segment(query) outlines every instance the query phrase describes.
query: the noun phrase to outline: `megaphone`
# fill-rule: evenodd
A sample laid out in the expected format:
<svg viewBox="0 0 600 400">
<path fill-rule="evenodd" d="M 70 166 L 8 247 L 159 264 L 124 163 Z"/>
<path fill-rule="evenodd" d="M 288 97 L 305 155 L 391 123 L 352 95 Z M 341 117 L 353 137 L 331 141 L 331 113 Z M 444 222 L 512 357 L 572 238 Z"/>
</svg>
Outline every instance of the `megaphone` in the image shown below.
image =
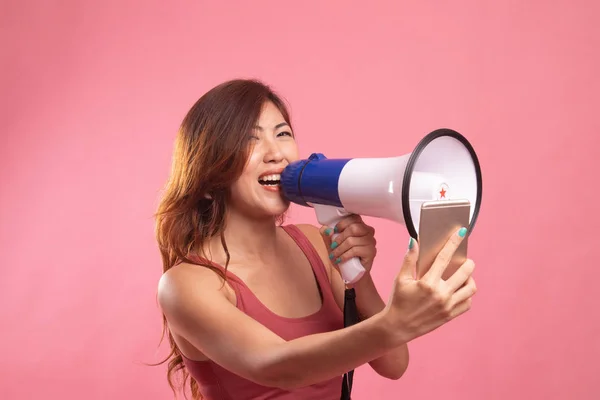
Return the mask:
<svg viewBox="0 0 600 400">
<path fill-rule="evenodd" d="M 290 163 L 281 174 L 282 195 L 292 202 L 300 205 L 314 208 L 319 223 L 333 228 L 345 215 L 354 214 L 387 219 L 405 225 L 411 237 L 417 238 L 421 206 L 426 201 L 441 200 L 468 199 L 471 205 L 468 232 L 472 232 L 479 213 L 482 196 L 482 176 L 479 162 L 473 147 L 464 136 L 453 130 L 444 128 L 433 131 L 424 137 L 410 153 L 398 157 L 329 159 L 320 153 L 313 153 L 308 158 Z M 356 256 L 338 266 L 345 283 L 355 283 L 366 271 Z"/>
</svg>

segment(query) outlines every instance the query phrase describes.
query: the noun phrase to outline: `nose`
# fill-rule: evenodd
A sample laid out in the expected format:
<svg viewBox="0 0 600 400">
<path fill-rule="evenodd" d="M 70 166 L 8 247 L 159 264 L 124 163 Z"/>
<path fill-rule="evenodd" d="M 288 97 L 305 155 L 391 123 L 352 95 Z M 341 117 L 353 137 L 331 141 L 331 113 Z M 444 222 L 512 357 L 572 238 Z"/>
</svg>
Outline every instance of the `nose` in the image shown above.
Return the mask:
<svg viewBox="0 0 600 400">
<path fill-rule="evenodd" d="M 264 161 L 266 163 L 280 163 L 283 159 L 283 154 L 279 145 L 276 141 L 270 139 L 267 143 L 267 147 L 265 152 Z"/>
</svg>

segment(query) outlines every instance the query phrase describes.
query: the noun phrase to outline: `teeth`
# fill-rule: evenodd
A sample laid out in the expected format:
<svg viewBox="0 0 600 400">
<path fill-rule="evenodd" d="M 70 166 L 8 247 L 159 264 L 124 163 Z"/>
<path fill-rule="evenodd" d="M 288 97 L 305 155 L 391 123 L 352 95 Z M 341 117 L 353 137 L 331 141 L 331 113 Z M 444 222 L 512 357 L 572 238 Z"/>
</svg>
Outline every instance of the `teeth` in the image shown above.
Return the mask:
<svg viewBox="0 0 600 400">
<path fill-rule="evenodd" d="M 270 174 L 272 175 L 261 176 L 263 177 L 259 178 L 259 182 L 265 184 L 277 184 L 280 182 L 280 178 L 281 178 L 280 174 Z"/>
<path fill-rule="evenodd" d="M 273 175 L 269 175 L 261 177 L 260 180 L 265 181 L 279 181 L 280 179 L 280 174 L 271 174 Z"/>
</svg>

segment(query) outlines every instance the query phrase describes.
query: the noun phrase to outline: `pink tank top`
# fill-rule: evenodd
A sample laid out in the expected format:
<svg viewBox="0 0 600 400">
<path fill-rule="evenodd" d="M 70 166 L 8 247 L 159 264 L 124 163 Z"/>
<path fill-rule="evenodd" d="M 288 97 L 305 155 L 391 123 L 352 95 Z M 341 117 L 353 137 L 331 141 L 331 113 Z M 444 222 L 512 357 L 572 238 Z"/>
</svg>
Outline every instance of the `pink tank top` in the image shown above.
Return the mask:
<svg viewBox="0 0 600 400">
<path fill-rule="evenodd" d="M 228 282 L 234 290 L 237 298 L 237 308 L 262 324 L 287 341 L 303 336 L 336 330 L 343 328 L 343 314 L 335 300 L 323 262 L 306 236 L 295 225 L 287 225 L 282 228 L 293 238 L 309 260 L 322 294 L 322 308 L 314 314 L 300 318 L 288 318 L 279 316 L 270 311 L 251 291 L 240 278 L 229 271 L 226 271 Z M 205 400 L 300 400 L 316 399 L 323 400 L 339 400 L 341 395 L 342 377 L 338 377 L 306 387 L 290 391 L 262 386 L 230 372 L 211 361 L 194 361 L 183 357 L 183 361 L 190 374 L 198 383 Z M 223 266 L 215 265 L 223 271 Z"/>
</svg>

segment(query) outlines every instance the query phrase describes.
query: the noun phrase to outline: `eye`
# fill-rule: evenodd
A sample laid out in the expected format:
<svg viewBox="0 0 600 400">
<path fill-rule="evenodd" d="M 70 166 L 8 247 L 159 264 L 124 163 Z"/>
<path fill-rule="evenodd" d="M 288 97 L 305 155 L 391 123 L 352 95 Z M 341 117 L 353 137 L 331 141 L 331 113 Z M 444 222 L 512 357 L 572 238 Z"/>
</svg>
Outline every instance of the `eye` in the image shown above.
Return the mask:
<svg viewBox="0 0 600 400">
<path fill-rule="evenodd" d="M 282 132 L 281 132 L 276 136 L 288 136 L 293 137 L 293 136 L 290 132 L 286 131 Z"/>
</svg>

